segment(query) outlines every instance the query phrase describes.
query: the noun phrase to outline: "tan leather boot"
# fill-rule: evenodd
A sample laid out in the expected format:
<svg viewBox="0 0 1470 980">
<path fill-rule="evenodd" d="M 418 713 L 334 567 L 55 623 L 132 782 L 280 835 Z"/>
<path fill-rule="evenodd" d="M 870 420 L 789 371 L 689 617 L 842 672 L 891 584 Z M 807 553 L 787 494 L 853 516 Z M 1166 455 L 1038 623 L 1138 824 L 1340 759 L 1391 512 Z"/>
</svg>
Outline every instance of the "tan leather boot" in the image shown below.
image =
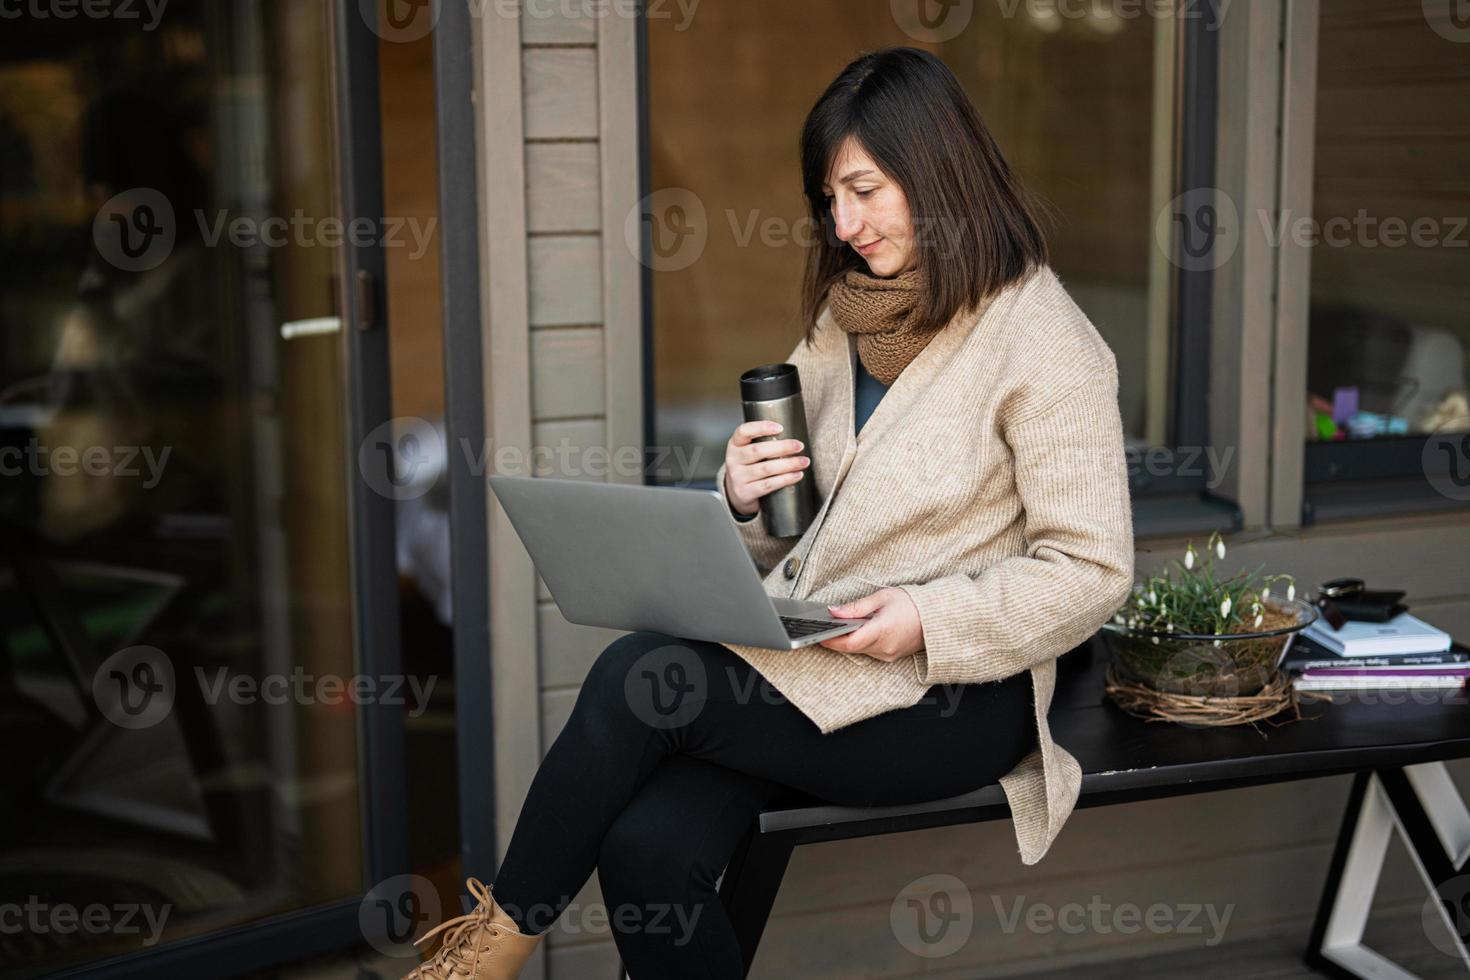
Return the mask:
<svg viewBox="0 0 1470 980">
<path fill-rule="evenodd" d="M 526 935 L 521 933 L 513 919 L 496 904 L 487 886 L 472 876 L 466 883 L 467 889 L 478 901 L 477 907 L 468 914 L 445 921 L 415 941 L 415 946 L 443 933 L 442 944 L 433 957 L 408 974 L 403 980 L 516 980 L 544 934 Z"/>
</svg>

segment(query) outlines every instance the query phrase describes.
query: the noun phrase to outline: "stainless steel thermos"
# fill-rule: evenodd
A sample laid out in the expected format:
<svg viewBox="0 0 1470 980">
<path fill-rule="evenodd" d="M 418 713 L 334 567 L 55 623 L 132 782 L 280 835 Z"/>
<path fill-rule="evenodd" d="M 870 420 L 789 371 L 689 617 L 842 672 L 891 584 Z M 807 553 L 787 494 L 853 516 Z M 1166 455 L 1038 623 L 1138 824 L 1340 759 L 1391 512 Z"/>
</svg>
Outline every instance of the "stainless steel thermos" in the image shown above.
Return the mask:
<svg viewBox="0 0 1470 980">
<path fill-rule="evenodd" d="M 815 460 L 809 438 L 798 368 L 789 363 L 763 365 L 753 368 L 741 375 L 740 384 L 745 421 L 774 421 L 782 425 L 782 431 L 774 436 L 764 436 L 754 441 L 797 439 L 803 444 L 802 453 L 812 460 L 801 479 L 760 498 L 759 505 L 767 533 L 775 537 L 793 537 L 802 535 L 811 523 L 819 507 L 814 476 Z"/>
</svg>

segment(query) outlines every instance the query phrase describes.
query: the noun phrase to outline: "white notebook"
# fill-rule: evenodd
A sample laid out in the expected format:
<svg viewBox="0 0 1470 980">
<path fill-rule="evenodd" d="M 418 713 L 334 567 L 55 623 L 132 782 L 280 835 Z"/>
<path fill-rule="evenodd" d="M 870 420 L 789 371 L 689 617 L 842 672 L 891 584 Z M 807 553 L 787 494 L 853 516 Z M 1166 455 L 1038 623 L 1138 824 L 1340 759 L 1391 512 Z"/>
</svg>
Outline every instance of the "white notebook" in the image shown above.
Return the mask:
<svg viewBox="0 0 1470 980">
<path fill-rule="evenodd" d="M 1347 621 L 1340 630 L 1334 631 L 1326 619 L 1319 619 L 1304 630 L 1304 634 L 1312 640 L 1343 656 L 1358 656 L 1399 653 L 1430 653 L 1446 651 L 1451 647 L 1451 636 L 1406 612 L 1382 623 L 1353 620 Z"/>
</svg>

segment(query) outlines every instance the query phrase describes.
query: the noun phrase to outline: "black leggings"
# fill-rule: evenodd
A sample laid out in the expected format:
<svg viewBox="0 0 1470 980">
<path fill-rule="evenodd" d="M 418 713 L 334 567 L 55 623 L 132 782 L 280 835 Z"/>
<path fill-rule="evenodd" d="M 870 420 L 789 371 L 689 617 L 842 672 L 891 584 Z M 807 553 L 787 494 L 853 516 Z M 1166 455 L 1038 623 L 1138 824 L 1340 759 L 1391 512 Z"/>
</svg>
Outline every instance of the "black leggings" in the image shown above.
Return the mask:
<svg viewBox="0 0 1470 980">
<path fill-rule="evenodd" d="M 896 805 L 950 797 L 996 782 L 1037 744 L 1029 671 L 996 683 L 932 687 L 918 704 L 856 722 L 826 735 L 740 657 L 719 644 L 639 631 L 622 636 L 602 651 L 583 683 L 571 715 L 535 774 L 493 889 L 495 900 L 530 934 L 548 929 L 597 868 L 606 908 L 606 920 L 632 980 L 726 980 L 744 975 L 736 937 L 716 893 L 716 880 L 759 811 L 789 788 L 841 805 Z M 603 928 L 601 918 L 578 929 Z"/>
</svg>

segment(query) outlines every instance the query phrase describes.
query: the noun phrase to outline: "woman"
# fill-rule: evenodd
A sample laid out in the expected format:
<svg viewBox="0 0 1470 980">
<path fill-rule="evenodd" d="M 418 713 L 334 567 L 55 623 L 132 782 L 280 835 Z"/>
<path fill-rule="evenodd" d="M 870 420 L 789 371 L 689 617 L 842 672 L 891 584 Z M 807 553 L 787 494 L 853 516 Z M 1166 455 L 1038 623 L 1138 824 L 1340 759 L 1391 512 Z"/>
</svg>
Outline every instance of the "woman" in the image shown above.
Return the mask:
<svg viewBox="0 0 1470 980">
<path fill-rule="evenodd" d="M 533 780 L 493 892 L 471 880 L 480 907 L 447 925 L 444 946 L 421 977 L 514 978 L 544 931 L 597 868 L 619 952 L 635 980 L 743 976 L 737 940 L 715 892 L 716 879 L 751 821 L 780 791 L 793 789 L 844 805 L 890 805 L 945 798 L 1000 780 L 1011 806 L 1022 862 L 1039 861 L 1074 805 L 1081 778 L 1076 760 L 1052 742 L 1046 722 L 1059 655 L 1083 642 L 1124 602 L 1134 574 L 1132 532 L 1114 356 L 1047 266 L 1046 246 L 1015 177 L 951 72 L 932 55 L 909 48 L 864 56 L 846 68 L 812 109 L 802 135 L 803 180 L 812 215 L 826 231 L 810 253 L 803 295 L 808 334 L 788 358 L 800 368 L 812 446 L 800 446 L 763 423 L 744 423 L 731 437 L 717 481 L 771 595 L 831 602 L 833 615 L 867 619 L 852 633 L 790 652 L 631 633 L 609 645 L 588 673 L 571 716 Z M 799 540 L 771 538 L 755 516 L 760 497 L 812 475 L 824 504 Z"/>
</svg>

